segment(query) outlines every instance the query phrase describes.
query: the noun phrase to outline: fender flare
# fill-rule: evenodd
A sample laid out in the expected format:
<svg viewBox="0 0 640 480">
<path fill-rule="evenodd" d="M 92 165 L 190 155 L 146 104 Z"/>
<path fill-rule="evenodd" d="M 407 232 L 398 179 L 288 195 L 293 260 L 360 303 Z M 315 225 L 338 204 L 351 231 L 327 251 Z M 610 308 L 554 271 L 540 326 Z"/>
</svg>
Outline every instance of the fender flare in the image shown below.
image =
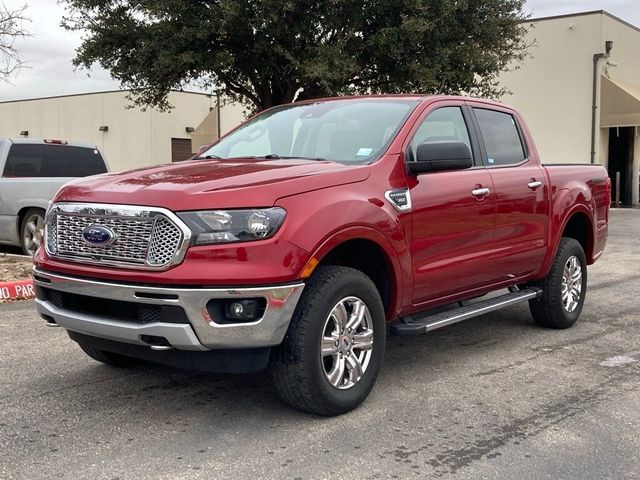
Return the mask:
<svg viewBox="0 0 640 480">
<path fill-rule="evenodd" d="M 355 240 L 367 240 L 377 245 L 383 252 L 386 260 L 387 268 L 391 275 L 389 305 L 386 313 L 388 319 L 396 318 L 399 313 L 406 294 L 411 288 L 410 261 L 408 250 L 405 255 L 409 262 L 409 270 L 403 267 L 402 254 L 396 251 L 390 241 L 380 232 L 372 227 L 364 225 L 353 225 L 333 232 L 323 239 L 313 250 L 310 258 L 302 272 L 306 272 L 309 266 L 315 267 L 336 247 L 348 241 Z"/>
<path fill-rule="evenodd" d="M 538 276 L 543 277 L 547 275 L 556 256 L 562 235 L 571 219 L 577 214 L 584 214 L 589 224 L 587 230 L 587 247 L 585 254 L 588 264 L 593 264 L 593 246 L 595 235 L 595 224 L 592 212 L 585 203 L 578 203 L 573 205 L 570 209 L 563 214 L 562 221 L 558 230 L 554 233 L 550 244 L 554 247 L 549 249 L 542 268 Z"/>
</svg>

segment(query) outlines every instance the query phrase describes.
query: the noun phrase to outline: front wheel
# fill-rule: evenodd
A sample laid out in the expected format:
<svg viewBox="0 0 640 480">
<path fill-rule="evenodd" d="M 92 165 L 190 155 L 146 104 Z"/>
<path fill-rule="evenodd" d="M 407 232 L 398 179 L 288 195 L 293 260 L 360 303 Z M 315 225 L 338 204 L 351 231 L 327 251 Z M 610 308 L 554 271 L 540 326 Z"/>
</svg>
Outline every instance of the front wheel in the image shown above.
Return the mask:
<svg viewBox="0 0 640 480">
<path fill-rule="evenodd" d="M 541 296 L 529 302 L 531 314 L 536 322 L 540 325 L 547 327 L 562 329 L 571 327 L 579 319 L 585 299 L 587 287 L 587 269 L 585 255 L 580 243 L 576 239 L 562 237 L 553 265 L 547 277 L 537 284 L 543 291 Z"/>
<path fill-rule="evenodd" d="M 378 292 L 371 279 L 358 270 L 336 266 L 319 267 L 307 284 L 294 314 L 288 331 L 282 344 L 274 351 L 271 367 L 274 384 L 279 395 L 284 401 L 296 408 L 315 414 L 329 416 L 338 415 L 354 409 L 365 400 L 373 387 L 383 360 L 386 329 L 383 306 Z"/>
</svg>

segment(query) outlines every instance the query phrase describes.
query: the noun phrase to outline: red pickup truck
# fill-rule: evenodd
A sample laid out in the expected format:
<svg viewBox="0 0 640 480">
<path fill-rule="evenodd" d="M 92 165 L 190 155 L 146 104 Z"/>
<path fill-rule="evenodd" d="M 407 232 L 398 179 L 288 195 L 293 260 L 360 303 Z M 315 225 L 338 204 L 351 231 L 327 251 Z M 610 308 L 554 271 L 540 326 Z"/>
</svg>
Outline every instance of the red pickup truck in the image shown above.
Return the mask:
<svg viewBox="0 0 640 480">
<path fill-rule="evenodd" d="M 114 367 L 130 366 L 141 359 L 207 371 L 244 372 L 269 368 L 277 391 L 287 403 L 320 415 L 336 415 L 353 409 L 367 397 L 381 368 L 386 334 L 415 335 L 527 300 L 536 323 L 553 328 L 568 328 L 579 319 L 587 291 L 587 267 L 602 255 L 607 237 L 611 182 L 600 165 L 542 165 L 528 129 L 518 112 L 504 105 L 486 100 L 451 96 L 392 95 L 326 99 L 284 105 L 264 111 L 202 151 L 191 161 L 77 180 L 61 189 L 46 213 L 44 246 L 35 255 L 34 277 L 38 312 L 49 326 L 62 326 L 90 357 Z"/>
</svg>

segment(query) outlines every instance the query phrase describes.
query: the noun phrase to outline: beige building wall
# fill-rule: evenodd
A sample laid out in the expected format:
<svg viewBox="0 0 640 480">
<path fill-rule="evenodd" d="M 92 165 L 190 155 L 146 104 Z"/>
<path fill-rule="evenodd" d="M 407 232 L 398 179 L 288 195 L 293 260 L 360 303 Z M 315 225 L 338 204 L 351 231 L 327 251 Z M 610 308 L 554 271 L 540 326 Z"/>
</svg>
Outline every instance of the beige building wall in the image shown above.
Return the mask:
<svg viewBox="0 0 640 480">
<path fill-rule="evenodd" d="M 611 78 L 635 85 L 640 85 L 640 28 L 624 23 L 619 20 L 604 14 L 600 16 L 603 22 L 601 42 L 603 45 L 606 40 L 610 40 L 614 41 L 614 47 L 611 53 L 611 60 L 617 62 L 618 66 L 608 68 L 608 73 Z"/>
<path fill-rule="evenodd" d="M 245 111 L 245 107 L 239 104 L 232 103 L 226 104 L 223 103 L 221 109 L 221 134 L 224 135 L 244 121 L 246 118 Z"/>
<path fill-rule="evenodd" d="M 612 78 L 633 84 L 640 84 L 640 30 L 600 12 L 594 12 L 589 14 L 534 20 L 526 38 L 536 44 L 530 49 L 531 57 L 517 70 L 504 73 L 499 81 L 513 92 L 504 96 L 502 100 L 518 108 L 524 115 L 533 133 L 544 162 L 590 162 L 590 155 L 593 55 L 597 53 L 604 53 L 606 40 L 611 40 L 615 43 L 609 60 L 616 62 L 618 66 L 606 66 L 606 60 L 601 60 L 598 67 L 597 96 L 599 103 L 600 75 L 608 75 Z M 607 150 L 600 138 L 596 138 L 596 162 L 606 164 Z"/>
<path fill-rule="evenodd" d="M 21 131 L 29 131 L 29 138 L 52 138 L 96 144 L 102 151 L 112 171 L 116 171 L 171 162 L 171 138 L 190 140 L 192 134 L 186 129 L 196 129 L 216 106 L 215 96 L 185 92 L 171 92 L 168 99 L 174 108 L 167 114 L 150 108 L 145 111 L 135 108 L 126 108 L 131 103 L 126 99 L 127 91 L 118 91 L 6 102 L 0 103 L 0 137 L 18 137 Z M 223 106 L 220 113 L 222 132 L 229 129 L 244 119 L 240 106 L 236 105 Z M 207 132 L 209 142 L 216 139 L 216 128 Z M 100 126 L 108 126 L 108 131 L 99 131 Z M 205 135 L 201 141 L 207 140 Z"/>
<path fill-rule="evenodd" d="M 532 20 L 526 39 L 534 43 L 529 52 L 531 56 L 520 68 L 500 75 L 500 83 L 513 92 L 504 96 L 501 100 L 514 106 L 522 112 L 531 130 L 543 163 L 588 163 L 591 159 L 591 125 L 593 85 L 593 55 L 599 53 L 605 53 L 605 41 L 614 41 L 614 46 L 609 59 L 601 59 L 597 65 L 596 80 L 596 97 L 595 162 L 608 166 L 609 128 L 600 128 L 600 114 L 602 109 L 601 86 L 603 76 L 634 86 L 640 85 L 640 29 L 601 11 Z M 633 204 L 638 204 L 638 177 L 640 165 L 640 144 L 637 137 L 640 127 L 635 126 L 636 133 L 632 177 L 633 185 L 632 194 Z"/>
<path fill-rule="evenodd" d="M 591 110 L 592 88 L 592 54 L 605 50 L 601 32 L 602 21 L 600 14 L 535 21 L 529 29 L 527 40 L 536 44 L 530 49 L 531 56 L 520 69 L 504 73 L 501 77 L 501 83 L 513 92 L 501 98 L 505 102 L 511 104 L 521 111 L 533 135 L 542 160 L 547 163 L 584 163 L 590 161 Z"/>
</svg>

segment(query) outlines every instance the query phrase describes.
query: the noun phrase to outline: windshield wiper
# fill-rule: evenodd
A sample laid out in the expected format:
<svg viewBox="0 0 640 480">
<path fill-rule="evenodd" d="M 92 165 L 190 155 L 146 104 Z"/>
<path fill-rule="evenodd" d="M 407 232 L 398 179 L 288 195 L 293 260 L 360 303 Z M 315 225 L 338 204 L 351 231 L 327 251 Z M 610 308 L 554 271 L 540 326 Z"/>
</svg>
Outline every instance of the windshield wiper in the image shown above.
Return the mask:
<svg viewBox="0 0 640 480">
<path fill-rule="evenodd" d="M 222 157 L 215 155 L 209 155 L 197 157 L 194 157 L 193 160 L 216 159 L 230 160 L 241 159 L 265 159 L 269 160 L 276 159 L 281 159 L 286 160 L 291 159 L 293 160 L 298 159 L 303 160 L 324 161 L 328 161 L 327 159 L 319 157 L 293 156 L 282 156 L 277 154 L 271 153 L 273 154 L 261 155 L 246 156 L 230 157 Z"/>
<path fill-rule="evenodd" d="M 256 157 L 254 158 L 276 159 L 300 159 L 305 160 L 324 161 L 328 161 L 324 158 L 317 157 L 295 156 L 283 156 L 276 154 L 269 154 L 261 157 Z"/>
</svg>

